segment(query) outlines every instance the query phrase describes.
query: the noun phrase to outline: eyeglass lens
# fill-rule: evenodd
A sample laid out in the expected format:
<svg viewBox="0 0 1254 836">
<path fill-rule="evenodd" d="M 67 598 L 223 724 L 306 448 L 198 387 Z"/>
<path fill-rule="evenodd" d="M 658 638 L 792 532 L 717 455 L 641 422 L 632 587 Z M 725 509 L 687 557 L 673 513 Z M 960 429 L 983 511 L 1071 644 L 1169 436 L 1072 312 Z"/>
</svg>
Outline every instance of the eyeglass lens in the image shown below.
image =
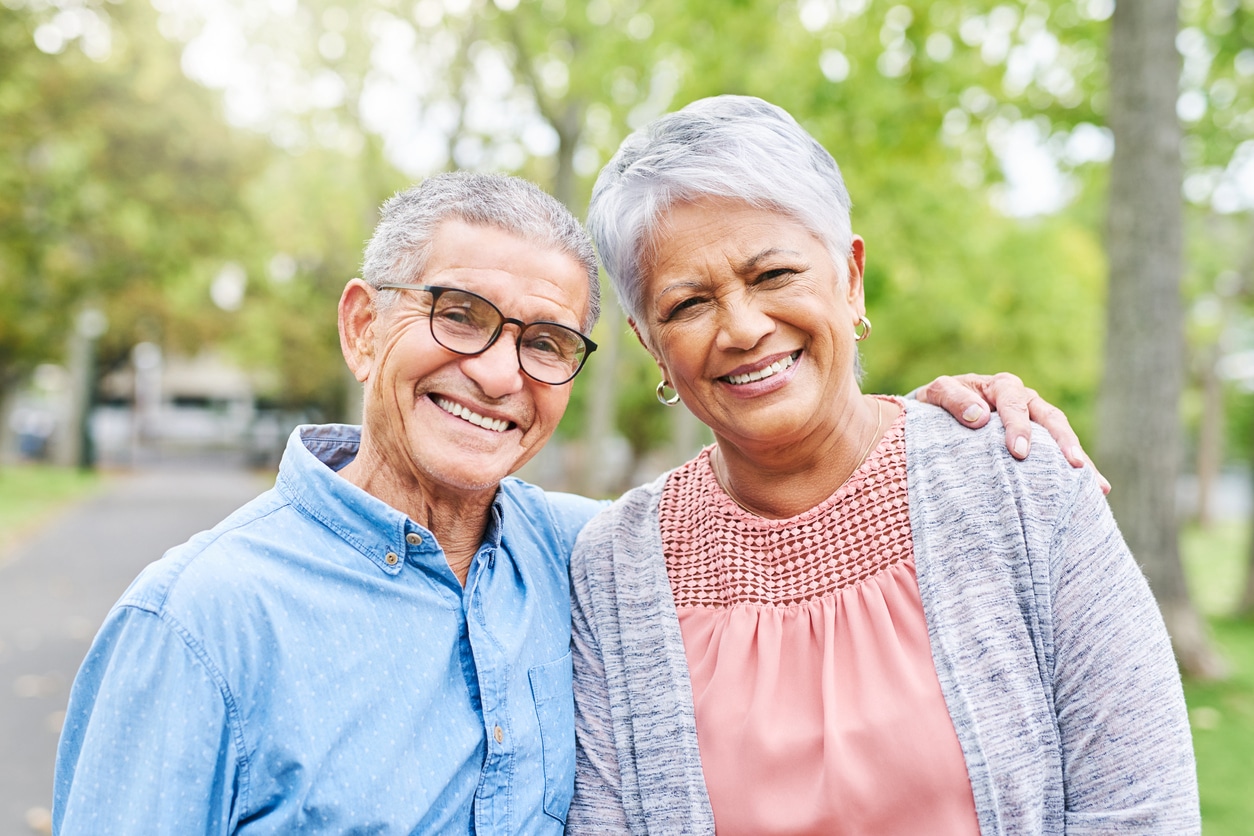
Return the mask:
<svg viewBox="0 0 1254 836">
<path fill-rule="evenodd" d="M 499 310 L 489 301 L 469 292 L 454 290 L 441 290 L 435 297 L 431 314 L 432 333 L 436 340 L 449 349 L 460 353 L 474 354 L 486 349 L 499 332 L 506 320 Z M 580 369 L 587 349 L 583 336 L 576 331 L 557 324 L 538 322 L 524 326 L 518 338 L 518 354 L 521 367 L 528 374 L 542 382 L 564 383 Z"/>
</svg>

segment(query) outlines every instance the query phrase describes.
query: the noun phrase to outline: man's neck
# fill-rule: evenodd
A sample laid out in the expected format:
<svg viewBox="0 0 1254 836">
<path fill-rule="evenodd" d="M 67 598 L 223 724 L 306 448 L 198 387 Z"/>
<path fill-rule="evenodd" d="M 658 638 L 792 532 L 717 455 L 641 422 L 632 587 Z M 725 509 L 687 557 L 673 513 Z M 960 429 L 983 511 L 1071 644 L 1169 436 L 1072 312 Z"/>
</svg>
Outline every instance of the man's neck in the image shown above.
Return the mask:
<svg viewBox="0 0 1254 836">
<path fill-rule="evenodd" d="M 430 531 L 444 551 L 450 568 L 461 583 L 465 585 L 470 565 L 484 537 L 497 488 L 459 490 L 442 486 L 438 489 L 420 474 L 410 471 L 400 472 L 369 453 L 364 446 L 357 457 L 338 472 L 341 477 L 401 512 Z"/>
</svg>

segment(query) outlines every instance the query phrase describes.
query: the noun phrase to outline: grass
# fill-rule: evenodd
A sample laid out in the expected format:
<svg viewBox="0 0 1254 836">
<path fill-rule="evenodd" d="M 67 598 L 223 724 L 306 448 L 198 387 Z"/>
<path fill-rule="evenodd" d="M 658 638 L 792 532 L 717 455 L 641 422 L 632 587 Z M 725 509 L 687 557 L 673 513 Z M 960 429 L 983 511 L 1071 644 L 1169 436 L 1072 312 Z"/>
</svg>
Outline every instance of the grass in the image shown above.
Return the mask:
<svg viewBox="0 0 1254 836">
<path fill-rule="evenodd" d="M 1254 771 L 1254 621 L 1231 617 L 1244 582 L 1248 544 L 1248 524 L 1227 522 L 1206 529 L 1188 528 L 1182 539 L 1183 560 L 1194 600 L 1208 619 L 1216 644 L 1230 665 L 1231 675 L 1224 683 L 1185 682 L 1197 761 L 1204 829 L 1206 836 L 1243 836 L 1250 833 L 1254 815 L 1254 795 L 1251 775 Z"/>
<path fill-rule="evenodd" d="M 99 484 L 99 476 L 76 469 L 24 464 L 0 466 L 0 566 L 15 545 L 49 516 L 68 502 L 86 494 Z"/>
</svg>

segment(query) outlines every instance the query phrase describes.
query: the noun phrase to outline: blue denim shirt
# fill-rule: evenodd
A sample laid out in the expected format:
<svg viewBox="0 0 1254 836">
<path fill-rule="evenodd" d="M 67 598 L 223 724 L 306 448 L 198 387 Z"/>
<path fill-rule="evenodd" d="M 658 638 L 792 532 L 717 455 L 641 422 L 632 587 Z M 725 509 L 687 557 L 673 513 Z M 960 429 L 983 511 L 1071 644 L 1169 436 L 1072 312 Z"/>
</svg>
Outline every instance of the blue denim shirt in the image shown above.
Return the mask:
<svg viewBox="0 0 1254 836">
<path fill-rule="evenodd" d="M 561 833 L 573 786 L 574 754 L 567 559 L 578 531 L 601 506 L 584 498 L 546 492 L 515 479 L 504 480 L 493 504 L 489 528 L 462 587 L 431 532 L 333 473 L 357 455 L 358 428 L 332 425 L 299 427 L 288 443 L 275 488 L 146 568 L 110 613 L 75 679 L 58 753 L 53 818 L 59 834 L 481 833 Z"/>
</svg>

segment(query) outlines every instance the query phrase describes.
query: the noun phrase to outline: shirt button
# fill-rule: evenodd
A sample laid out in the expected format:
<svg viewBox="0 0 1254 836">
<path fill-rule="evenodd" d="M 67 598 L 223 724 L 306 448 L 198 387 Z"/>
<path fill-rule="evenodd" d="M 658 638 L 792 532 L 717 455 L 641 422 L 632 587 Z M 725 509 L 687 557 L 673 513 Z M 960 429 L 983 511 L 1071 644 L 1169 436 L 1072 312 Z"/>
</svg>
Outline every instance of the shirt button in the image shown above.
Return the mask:
<svg viewBox="0 0 1254 836">
<path fill-rule="evenodd" d="M 410 533 L 406 535 L 406 540 L 409 545 L 416 546 L 422 544 L 422 537 L 416 533 Z"/>
<path fill-rule="evenodd" d="M 386 563 L 390 566 L 393 566 L 397 564 L 399 560 L 397 554 L 393 552 L 388 552 L 385 558 Z"/>
<path fill-rule="evenodd" d="M 503 731 L 500 726 L 496 726 L 494 732 L 494 738 L 497 743 L 500 744 L 503 742 Z"/>
</svg>

